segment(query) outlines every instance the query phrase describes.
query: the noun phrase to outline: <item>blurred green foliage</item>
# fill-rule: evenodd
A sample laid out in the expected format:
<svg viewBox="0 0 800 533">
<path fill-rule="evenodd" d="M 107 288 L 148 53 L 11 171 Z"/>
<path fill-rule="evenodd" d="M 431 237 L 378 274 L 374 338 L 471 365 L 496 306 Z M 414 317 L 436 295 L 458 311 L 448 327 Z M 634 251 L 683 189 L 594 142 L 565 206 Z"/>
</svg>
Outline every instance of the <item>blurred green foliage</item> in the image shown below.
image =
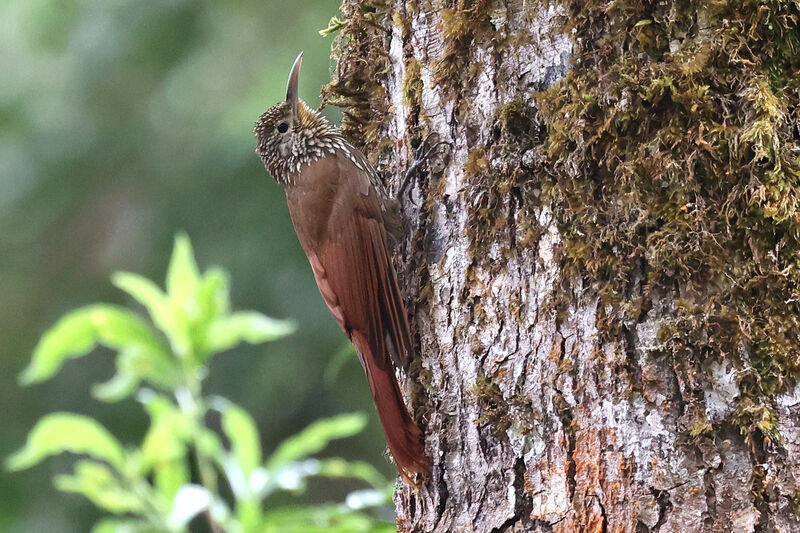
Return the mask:
<svg viewBox="0 0 800 533">
<path fill-rule="evenodd" d="M 126 447 L 92 417 L 63 412 L 51 413 L 39 420 L 29 434 L 25 446 L 5 461 L 8 470 L 26 470 L 50 456 L 70 452 L 91 457 L 76 462 L 73 475 L 59 475 L 54 482 L 59 490 L 81 494 L 104 511 L 122 517 L 102 520 L 93 527 L 92 533 L 180 533 L 195 529 L 201 514 L 212 530 L 230 533 L 307 532 L 315 529 L 343 533 L 393 532 L 393 524 L 380 524 L 362 510 L 389 503 L 393 489 L 390 481 L 365 462 L 338 458 L 317 460 L 309 457 L 324 449 L 332 440 L 352 436 L 364 430 L 366 420 L 362 414 L 341 415 L 319 421 L 281 443 L 265 462 L 255 421 L 244 409 L 219 396 L 205 396 L 201 388 L 212 356 L 244 342 L 256 344 L 277 339 L 295 331 L 293 322 L 270 319 L 257 311 L 231 312 L 227 273 L 217 268 L 200 274 L 187 236 L 178 236 L 167 273 L 166 292 L 146 278 L 129 273 L 115 275 L 116 284 L 148 310 L 152 324 L 125 308 L 96 303 L 69 313 L 46 332 L 34 351 L 32 360 L 22 377 L 28 385 L 53 377 L 66 359 L 85 356 L 99 344 L 117 352 L 117 373 L 107 384 L 94 388 L 94 396 L 103 401 L 119 401 L 135 393 L 152 420 L 139 447 Z M 300 506 L 264 511 L 263 503 L 278 491 L 304 492 L 308 476 L 357 479 L 370 487 L 349 494 L 344 504 Z M 219 433 L 210 427 L 212 415 L 219 415 Z"/>
<path fill-rule="evenodd" d="M 384 442 L 362 371 L 352 357 L 336 373 L 328 370 L 331 358 L 346 343 L 320 298 L 290 223 L 283 195 L 254 154 L 253 122 L 268 106 L 283 97 L 287 72 L 299 50 L 306 52 L 300 95 L 315 106 L 320 86 L 329 80 L 330 39 L 318 34 L 338 12 L 338 0 L 203 2 L 152 0 L 7 0 L 0 2 L 0 286 L 3 304 L 0 308 L 0 406 L 5 414 L 0 431 L 0 457 L 13 453 L 38 418 L 54 410 L 81 413 L 96 419 L 125 445 L 137 443 L 150 421 L 133 402 L 105 403 L 86 398 L 86 384 L 103 381 L 116 373 L 114 358 L 101 356 L 67 362 L 56 379 L 21 389 L 16 381 L 42 333 L 70 310 L 96 300 L 124 306 L 132 301 L 106 282 L 111 271 L 127 269 L 152 279 L 161 277 L 177 228 L 190 233 L 201 263 L 225 264 L 233 276 L 232 299 L 242 307 L 297 320 L 298 334 L 260 346 L 241 345 L 234 356 L 214 359 L 204 389 L 229 399 L 250 412 L 261 429 L 261 446 L 269 450 L 316 419 L 359 409 L 369 413 L 369 424 L 356 440 L 330 443 L 330 453 L 377 464 L 386 476 L 394 473 L 382 456 Z M 59 494 L 50 484 L 52 473 L 68 470 L 60 455 L 22 475 L 0 471 L 0 532 L 85 533 L 100 515 L 83 497 Z M 305 502 L 340 501 L 359 486 L 356 482 L 311 480 Z M 131 384 L 113 381 L 105 385 L 108 393 Z M 276 503 L 296 501 L 277 493 Z M 137 366 L 136 356 L 130 354 L 125 365 Z"/>
</svg>

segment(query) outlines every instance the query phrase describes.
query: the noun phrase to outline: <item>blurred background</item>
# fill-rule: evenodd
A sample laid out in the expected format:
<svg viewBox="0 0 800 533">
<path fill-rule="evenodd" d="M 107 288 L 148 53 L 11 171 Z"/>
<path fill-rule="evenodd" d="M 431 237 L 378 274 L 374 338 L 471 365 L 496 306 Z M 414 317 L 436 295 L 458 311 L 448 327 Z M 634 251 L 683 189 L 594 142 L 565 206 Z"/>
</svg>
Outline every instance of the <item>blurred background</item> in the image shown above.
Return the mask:
<svg viewBox="0 0 800 533">
<path fill-rule="evenodd" d="M 231 273 L 233 306 L 298 320 L 300 330 L 288 339 L 254 348 L 245 346 L 215 359 L 204 390 L 238 402 L 256 417 L 265 451 L 319 417 L 359 410 L 369 413 L 371 425 L 361 436 L 333 443 L 328 453 L 369 461 L 391 477 L 394 469 L 383 457 L 384 442 L 362 370 L 354 357 L 349 358 L 334 379 L 323 379 L 334 356 L 346 343 L 318 294 L 309 267 L 294 235 L 281 188 L 268 176 L 254 150 L 253 123 L 266 108 L 284 97 L 287 73 L 298 51 L 305 51 L 300 95 L 313 106 L 319 105 L 319 88 L 329 80 L 331 38 L 317 34 L 339 10 L 337 0 L 240 0 L 233 2 L 174 0 L 0 0 L 0 385 L 0 456 L 5 457 L 23 444 L 27 430 L 45 413 L 61 410 L 93 415 L 124 441 L 137 444 L 149 422 L 140 405 L 131 400 L 109 405 L 92 399 L 88 387 L 113 375 L 113 359 L 103 350 L 68 364 L 52 381 L 26 389 L 16 382 L 42 332 L 68 310 L 97 301 L 133 305 L 108 280 L 114 270 L 134 271 L 162 283 L 174 235 L 181 228 L 191 237 L 200 266 L 220 265 Z M 0 471 L 0 532 L 86 532 L 101 514 L 80 496 L 55 491 L 51 476 L 68 470 L 73 459 L 61 456 L 20 474 Z M 340 500 L 352 487 L 319 481 L 305 497 L 311 501 Z M 324 112 L 338 122 L 337 110 L 329 108 Z"/>
</svg>

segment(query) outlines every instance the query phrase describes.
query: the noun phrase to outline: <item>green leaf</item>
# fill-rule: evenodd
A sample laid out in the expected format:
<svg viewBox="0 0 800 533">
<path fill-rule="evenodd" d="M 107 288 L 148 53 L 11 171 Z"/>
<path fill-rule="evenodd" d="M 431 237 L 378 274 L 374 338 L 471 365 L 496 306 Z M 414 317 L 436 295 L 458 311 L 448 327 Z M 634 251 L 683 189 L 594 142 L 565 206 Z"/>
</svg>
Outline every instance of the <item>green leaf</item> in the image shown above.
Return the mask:
<svg viewBox="0 0 800 533">
<path fill-rule="evenodd" d="M 373 487 L 352 493 L 354 502 L 357 496 L 362 496 L 360 507 L 350 506 L 354 509 L 359 509 L 371 505 L 383 504 L 389 501 L 393 492 L 393 484 L 368 463 L 356 461 L 350 462 L 341 458 L 321 459 L 310 458 L 299 461 L 293 461 L 278 468 L 271 477 L 267 476 L 265 486 L 258 488 L 265 498 L 278 489 L 297 492 L 305 491 L 307 479 L 313 477 L 348 478 L 362 480 Z M 367 504 L 367 497 L 375 503 Z"/>
<path fill-rule="evenodd" d="M 117 272 L 112 277 L 113 284 L 130 295 L 146 308 L 153 322 L 168 338 L 175 354 L 184 358 L 191 350 L 188 321 L 186 314 L 180 307 L 173 303 L 161 289 L 150 280 L 140 275 L 127 272 Z"/>
<path fill-rule="evenodd" d="M 229 284 L 227 273 L 219 268 L 212 268 L 207 271 L 201 281 L 196 293 L 196 315 L 191 322 L 191 335 L 196 351 L 196 356 L 199 361 L 203 361 L 212 354 L 207 341 L 209 324 L 228 313 L 230 309 Z"/>
<path fill-rule="evenodd" d="M 172 502 L 177 492 L 181 487 L 190 481 L 190 475 L 187 462 L 181 458 L 181 460 L 163 461 L 158 462 L 154 468 L 154 483 L 163 502 Z"/>
<path fill-rule="evenodd" d="M 267 462 L 266 468 L 273 472 L 278 468 L 291 462 L 301 459 L 318 452 L 325 448 L 331 440 L 345 438 L 359 433 L 366 426 L 367 418 L 361 413 L 339 415 L 332 418 L 316 421 L 296 435 L 290 437 L 280 444 Z"/>
<path fill-rule="evenodd" d="M 334 16 L 330 20 L 327 27 L 318 31 L 319 35 L 324 37 L 337 32 L 346 26 L 346 22 Z"/>
<path fill-rule="evenodd" d="M 191 244 L 187 235 L 182 232 L 176 236 L 173 251 L 167 273 L 166 282 L 167 293 L 172 301 L 178 303 L 183 303 L 194 299 L 200 280 L 199 270 L 195 260 Z"/>
<path fill-rule="evenodd" d="M 162 463 L 185 460 L 187 452 L 187 444 L 191 439 L 194 424 L 191 418 L 180 410 L 164 396 L 154 394 L 145 401 L 145 406 L 151 418 L 151 424 L 146 434 L 141 447 L 143 463 L 143 467 L 146 472 Z"/>
<path fill-rule="evenodd" d="M 171 312 L 166 294 L 152 281 L 138 274 L 127 272 L 117 272 L 113 274 L 111 279 L 113 284 L 130 295 L 148 310 L 154 323 L 161 329 L 164 322 L 169 322 L 169 316 Z"/>
<path fill-rule="evenodd" d="M 391 486 L 391 482 L 382 475 L 375 467 L 368 463 L 361 461 L 350 461 L 340 458 L 327 458 L 319 460 L 319 470 L 315 475 L 334 478 L 348 478 L 359 479 L 367 483 L 377 490 L 383 490 Z"/>
<path fill-rule="evenodd" d="M 193 444 L 203 453 L 221 465 L 224 461 L 225 450 L 221 440 L 215 432 L 205 427 L 200 427 L 195 434 Z"/>
<path fill-rule="evenodd" d="M 206 345 L 211 352 L 220 352 L 231 348 L 244 341 L 253 344 L 257 344 L 285 336 L 293 332 L 296 328 L 294 321 L 272 319 L 260 313 L 252 311 L 244 311 L 221 317 L 211 322 L 208 329 Z"/>
<path fill-rule="evenodd" d="M 243 531 L 248 532 L 261 532 L 262 515 L 261 502 L 256 498 L 251 499 L 239 500 L 236 503 L 236 519 L 239 523 Z"/>
<path fill-rule="evenodd" d="M 118 371 L 112 378 L 105 382 L 93 385 L 91 391 L 92 396 L 99 400 L 106 402 L 118 402 L 130 396 L 136 389 L 140 382 L 139 377 L 131 373 Z"/>
<path fill-rule="evenodd" d="M 130 346 L 135 346 L 157 353 L 163 353 L 163 348 L 156 334 L 145 321 L 135 314 L 121 307 L 103 304 L 95 304 L 72 311 L 63 317 L 43 335 L 36 347 L 30 364 L 23 372 L 20 379 L 24 385 L 44 381 L 56 374 L 65 360 L 80 357 L 88 353 L 99 343 L 111 348 L 119 349 Z"/>
<path fill-rule="evenodd" d="M 46 380 L 55 375 L 65 359 L 76 358 L 84 355 L 94 348 L 96 336 L 89 312 L 85 308 L 71 312 L 61 319 L 49 330 L 44 334 L 35 349 L 32 360 L 20 377 L 20 381 L 26 385 Z"/>
<path fill-rule="evenodd" d="M 272 476 L 266 476 L 267 483 L 263 486 L 261 493 L 266 497 L 278 489 L 286 491 L 292 491 L 298 493 L 305 492 L 307 484 L 307 478 L 315 476 L 320 472 L 320 462 L 316 459 L 310 458 L 300 461 L 293 461 L 286 464 L 275 470 Z"/>
<path fill-rule="evenodd" d="M 93 419 L 82 415 L 67 413 L 52 413 L 39 420 L 28 436 L 26 445 L 6 460 L 6 468 L 16 471 L 28 468 L 38 463 L 46 457 L 64 452 L 83 454 L 106 461 L 120 471 L 124 468 L 125 457 L 122 445 L 101 425 Z"/>
<path fill-rule="evenodd" d="M 262 459 L 259 435 L 256 425 L 252 417 L 243 409 L 229 402 L 221 411 L 222 415 L 221 423 L 223 431 L 230 441 L 234 457 L 246 479 L 260 464 Z"/>
<path fill-rule="evenodd" d="M 118 479 L 115 475 L 106 465 L 93 461 L 83 460 L 76 463 L 74 474 L 56 476 L 55 485 L 59 490 L 81 494 L 98 507 L 115 514 L 141 511 L 143 506 L 138 497 L 121 487 Z"/>
<path fill-rule="evenodd" d="M 158 353 L 163 353 L 164 347 L 155 332 L 146 321 L 130 310 L 117 306 L 98 304 L 90 307 L 89 313 L 100 343 L 110 348 L 121 349 L 133 346 Z"/>
<path fill-rule="evenodd" d="M 377 525 L 373 519 L 363 513 L 351 511 L 344 506 L 324 504 L 312 506 L 297 506 L 272 510 L 264 514 L 264 519 L 260 533 L 371 533 L 379 531 L 387 531 L 382 525 L 380 529 L 374 529 Z"/>
<path fill-rule="evenodd" d="M 143 351 L 135 348 L 122 351 L 118 356 L 117 361 L 118 372 L 128 373 L 149 381 L 166 389 L 173 390 L 182 382 L 181 370 L 176 359 L 157 353 Z"/>
<path fill-rule="evenodd" d="M 386 522 L 375 522 L 371 527 L 367 533 L 395 533 L 398 531 L 396 525 L 392 523 Z"/>
<path fill-rule="evenodd" d="M 146 522 L 132 519 L 104 519 L 96 523 L 90 533 L 162 533 L 150 527 Z"/>
<path fill-rule="evenodd" d="M 362 489 L 350 492 L 347 496 L 345 501 L 345 505 L 352 510 L 361 510 L 388 504 L 391 500 L 393 491 L 393 487 L 387 486 L 384 490 L 368 489 Z"/>
<path fill-rule="evenodd" d="M 230 288 L 229 277 L 225 270 L 218 268 L 210 268 L 206 272 L 201 282 L 197 292 L 197 303 L 200 310 L 200 317 L 204 322 L 208 322 L 218 317 L 228 313 L 230 310 L 230 299 L 229 292 Z"/>
<path fill-rule="evenodd" d="M 111 402 L 118 401 L 130 395 L 142 379 L 169 390 L 172 390 L 180 384 L 182 379 L 181 372 L 176 360 L 166 355 L 162 352 L 143 350 L 136 346 L 132 346 L 121 351 L 118 355 L 116 361 L 117 370 L 115 375 L 107 382 L 93 386 L 92 393 L 98 399 Z"/>
</svg>

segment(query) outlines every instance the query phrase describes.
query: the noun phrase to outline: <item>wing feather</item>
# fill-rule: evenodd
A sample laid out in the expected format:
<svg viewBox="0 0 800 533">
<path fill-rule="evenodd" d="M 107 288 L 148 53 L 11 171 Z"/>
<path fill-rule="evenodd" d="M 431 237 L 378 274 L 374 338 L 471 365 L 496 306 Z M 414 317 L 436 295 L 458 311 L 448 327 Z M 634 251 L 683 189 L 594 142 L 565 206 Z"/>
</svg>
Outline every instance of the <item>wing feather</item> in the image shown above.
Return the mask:
<svg viewBox="0 0 800 533">
<path fill-rule="evenodd" d="M 370 185 L 368 170 L 360 169 L 344 154 L 319 160 L 305 169 L 292 187 L 287 187 L 287 200 L 298 237 L 307 255 L 322 297 L 342 329 L 356 347 L 365 370 L 390 449 L 404 478 L 410 480 L 413 472 L 430 472 L 430 464 L 424 455 L 419 430 L 406 409 L 395 375 L 394 365 L 404 368 L 413 351 L 407 318 L 388 249 L 386 232 L 376 192 Z"/>
<path fill-rule="evenodd" d="M 316 195 L 287 193 L 298 236 L 306 252 L 323 298 L 345 333 L 355 330 L 361 331 L 368 340 L 374 354 L 390 354 L 396 367 L 405 368 L 413 352 L 407 316 L 400 293 L 388 248 L 388 241 L 377 196 L 370 183 L 367 171 L 359 169 L 345 156 L 324 158 L 313 164 L 313 168 L 305 171 L 318 181 L 337 184 Z M 298 220 L 298 215 L 313 212 L 328 215 L 309 228 L 307 220 Z M 378 356 L 381 366 L 386 363 Z"/>
</svg>

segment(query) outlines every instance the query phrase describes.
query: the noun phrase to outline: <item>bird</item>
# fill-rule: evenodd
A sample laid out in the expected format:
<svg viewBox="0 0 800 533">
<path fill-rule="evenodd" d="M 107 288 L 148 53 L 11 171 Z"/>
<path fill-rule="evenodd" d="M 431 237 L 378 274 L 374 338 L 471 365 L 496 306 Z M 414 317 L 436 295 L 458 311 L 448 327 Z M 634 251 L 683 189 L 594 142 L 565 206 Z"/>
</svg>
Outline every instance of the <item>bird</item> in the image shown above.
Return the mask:
<svg viewBox="0 0 800 533">
<path fill-rule="evenodd" d="M 421 431 L 406 407 L 396 376 L 396 368 L 406 368 L 414 350 L 406 311 L 391 258 L 387 228 L 392 200 L 387 193 L 374 168 L 362 152 L 345 139 L 340 129 L 298 97 L 298 83 L 303 55 L 301 51 L 293 64 L 288 78 L 286 97 L 263 113 L 255 124 L 256 150 L 269 174 L 284 188 L 291 219 L 300 244 L 306 255 L 321 296 L 342 330 L 355 347 L 366 376 L 390 451 L 402 479 L 413 486 L 431 472 L 431 462 L 425 455 Z"/>
</svg>

